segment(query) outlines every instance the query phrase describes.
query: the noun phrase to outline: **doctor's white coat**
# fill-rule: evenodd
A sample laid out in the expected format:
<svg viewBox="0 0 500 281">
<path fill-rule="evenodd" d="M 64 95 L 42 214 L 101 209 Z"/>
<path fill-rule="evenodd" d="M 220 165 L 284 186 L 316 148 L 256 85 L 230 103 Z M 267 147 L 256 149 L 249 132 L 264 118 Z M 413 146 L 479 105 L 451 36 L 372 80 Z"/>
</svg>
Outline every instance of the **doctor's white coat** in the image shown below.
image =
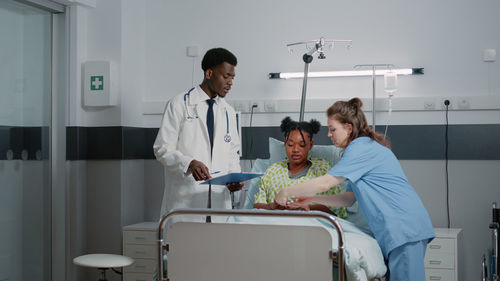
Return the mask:
<svg viewBox="0 0 500 281">
<path fill-rule="evenodd" d="M 208 168 L 211 173 L 218 171 L 224 173 L 241 171 L 238 152 L 240 148 L 240 140 L 236 120 L 235 110 L 222 97 L 216 97 L 214 105 L 214 137 L 213 152 L 211 157 L 209 136 L 206 124 L 206 116 L 208 108 L 206 101 L 209 97 L 198 85 L 187 95 L 183 93 L 176 96 L 167 103 L 161 126 L 153 146 L 155 157 L 165 166 L 165 187 L 161 211 L 161 216 L 176 208 L 207 208 L 208 185 L 199 185 L 188 170 L 190 162 L 194 159 L 203 162 Z M 225 186 L 215 185 L 212 189 L 212 208 L 231 208 L 230 193 Z M 230 142 L 224 139 L 229 130 Z"/>
</svg>

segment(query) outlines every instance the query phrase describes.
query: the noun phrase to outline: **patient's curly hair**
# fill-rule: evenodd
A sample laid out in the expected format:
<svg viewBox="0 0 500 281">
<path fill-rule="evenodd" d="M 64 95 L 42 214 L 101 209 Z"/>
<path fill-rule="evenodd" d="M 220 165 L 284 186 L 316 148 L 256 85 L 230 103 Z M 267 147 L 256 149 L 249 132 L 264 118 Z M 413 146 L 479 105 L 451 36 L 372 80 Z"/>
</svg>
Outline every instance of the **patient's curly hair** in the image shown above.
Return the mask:
<svg viewBox="0 0 500 281">
<path fill-rule="evenodd" d="M 287 141 L 291 131 L 298 130 L 304 140 L 305 140 L 303 133 L 303 132 L 307 132 L 309 135 L 310 140 L 312 140 L 313 135 L 319 132 L 321 126 L 320 122 L 314 119 L 311 119 L 309 123 L 304 121 L 300 122 L 294 121 L 289 117 L 285 117 L 282 121 L 280 126 L 281 130 L 284 134 L 285 143 Z"/>
</svg>

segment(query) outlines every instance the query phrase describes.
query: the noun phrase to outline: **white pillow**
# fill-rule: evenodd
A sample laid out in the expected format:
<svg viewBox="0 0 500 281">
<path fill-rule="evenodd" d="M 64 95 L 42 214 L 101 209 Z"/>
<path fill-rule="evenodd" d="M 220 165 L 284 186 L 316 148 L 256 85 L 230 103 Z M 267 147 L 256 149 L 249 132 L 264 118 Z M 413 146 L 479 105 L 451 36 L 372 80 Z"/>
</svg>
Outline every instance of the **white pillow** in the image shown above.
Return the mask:
<svg viewBox="0 0 500 281">
<path fill-rule="evenodd" d="M 336 147 L 333 145 L 314 145 L 310 152 L 309 151 L 309 156 L 313 158 L 321 158 L 329 162 L 332 167 L 340 160 L 343 149 Z M 269 146 L 270 162 L 275 163 L 279 161 L 287 158 L 285 149 L 284 142 L 278 140 L 271 137 L 269 137 Z"/>
</svg>

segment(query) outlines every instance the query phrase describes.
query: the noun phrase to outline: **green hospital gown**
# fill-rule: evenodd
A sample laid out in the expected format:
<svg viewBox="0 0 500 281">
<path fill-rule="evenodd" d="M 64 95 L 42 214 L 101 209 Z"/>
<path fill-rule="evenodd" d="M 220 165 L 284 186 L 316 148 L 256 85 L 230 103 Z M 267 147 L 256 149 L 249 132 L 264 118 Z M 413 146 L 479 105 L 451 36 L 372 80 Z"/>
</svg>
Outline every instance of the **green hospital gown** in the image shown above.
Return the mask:
<svg viewBox="0 0 500 281">
<path fill-rule="evenodd" d="M 288 164 L 288 160 L 286 159 L 275 163 L 268 167 L 261 179 L 258 192 L 255 196 L 255 203 L 272 203 L 277 193 L 283 188 L 315 178 L 326 174 L 331 168 L 330 164 L 327 161 L 320 158 L 310 158 L 311 165 L 306 175 L 299 178 L 292 179 L 289 177 Z M 335 185 L 325 192 L 318 194 L 323 195 L 331 195 L 341 193 L 341 189 L 340 185 Z M 330 207 L 328 208 L 339 217 L 346 218 L 347 214 L 345 208 L 336 208 Z"/>
</svg>

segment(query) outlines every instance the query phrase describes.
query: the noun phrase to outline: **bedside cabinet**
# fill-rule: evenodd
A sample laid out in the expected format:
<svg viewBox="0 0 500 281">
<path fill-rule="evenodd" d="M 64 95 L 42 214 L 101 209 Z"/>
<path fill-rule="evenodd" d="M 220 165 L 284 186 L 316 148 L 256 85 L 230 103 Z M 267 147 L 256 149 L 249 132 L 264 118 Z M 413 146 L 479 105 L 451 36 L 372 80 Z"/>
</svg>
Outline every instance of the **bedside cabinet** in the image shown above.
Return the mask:
<svg viewBox="0 0 500 281">
<path fill-rule="evenodd" d="M 461 229 L 434 228 L 436 236 L 431 243 L 428 243 L 425 258 L 425 262 L 426 280 L 439 281 L 458 281 L 460 278 L 459 270 L 461 270 L 461 267 L 459 263 L 462 235 Z"/>
<path fill-rule="evenodd" d="M 131 266 L 123 268 L 123 281 L 152 281 L 156 271 L 157 265 L 156 257 L 157 253 L 156 247 L 158 222 L 143 222 L 123 227 L 123 255 L 133 258 L 136 262 Z"/>
</svg>

